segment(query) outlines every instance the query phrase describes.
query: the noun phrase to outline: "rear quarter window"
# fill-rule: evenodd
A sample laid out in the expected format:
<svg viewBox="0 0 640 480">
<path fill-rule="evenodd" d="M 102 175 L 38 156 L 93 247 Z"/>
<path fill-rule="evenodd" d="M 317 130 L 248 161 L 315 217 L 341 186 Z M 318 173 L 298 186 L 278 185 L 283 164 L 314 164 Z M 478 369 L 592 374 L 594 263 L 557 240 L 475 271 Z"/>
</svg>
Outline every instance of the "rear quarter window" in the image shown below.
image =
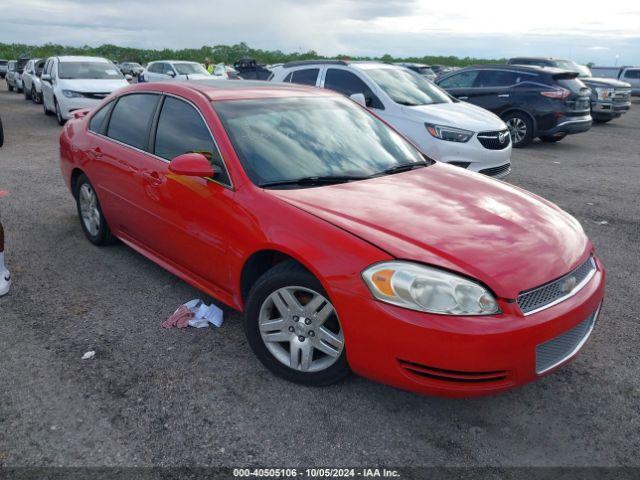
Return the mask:
<svg viewBox="0 0 640 480">
<path fill-rule="evenodd" d="M 113 106 L 113 102 L 109 102 L 109 103 L 96 112 L 91 118 L 89 124 L 89 130 L 100 134 L 104 133 L 105 121 L 112 106 Z"/>
<path fill-rule="evenodd" d="M 107 136 L 113 139 L 142 150 L 147 150 L 148 146 L 148 138 L 150 125 L 160 95 L 144 93 L 142 94 L 133 94 L 125 95 L 119 98 L 114 108 L 110 118 L 107 132 Z"/>
</svg>

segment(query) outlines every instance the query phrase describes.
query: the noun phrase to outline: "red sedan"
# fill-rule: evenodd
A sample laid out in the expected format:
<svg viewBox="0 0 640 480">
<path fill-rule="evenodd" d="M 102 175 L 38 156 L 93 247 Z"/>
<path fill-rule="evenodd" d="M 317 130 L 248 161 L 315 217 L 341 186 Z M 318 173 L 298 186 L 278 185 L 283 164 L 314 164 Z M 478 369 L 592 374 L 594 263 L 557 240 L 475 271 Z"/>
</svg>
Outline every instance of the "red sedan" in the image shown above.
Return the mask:
<svg viewBox="0 0 640 480">
<path fill-rule="evenodd" d="M 115 92 L 92 112 L 78 111 L 61 133 L 61 170 L 76 201 L 81 225 L 88 240 L 102 246 L 116 238 L 199 289 L 244 313 L 244 326 L 250 346 L 266 367 L 288 380 L 321 386 L 338 381 L 351 371 L 394 386 L 421 393 L 451 396 L 470 396 L 499 392 L 538 378 L 572 358 L 591 335 L 604 296 L 605 270 L 579 223 L 555 205 L 516 187 L 423 157 L 406 139 L 355 102 L 326 90 L 252 82 L 205 82 L 138 84 Z"/>
</svg>

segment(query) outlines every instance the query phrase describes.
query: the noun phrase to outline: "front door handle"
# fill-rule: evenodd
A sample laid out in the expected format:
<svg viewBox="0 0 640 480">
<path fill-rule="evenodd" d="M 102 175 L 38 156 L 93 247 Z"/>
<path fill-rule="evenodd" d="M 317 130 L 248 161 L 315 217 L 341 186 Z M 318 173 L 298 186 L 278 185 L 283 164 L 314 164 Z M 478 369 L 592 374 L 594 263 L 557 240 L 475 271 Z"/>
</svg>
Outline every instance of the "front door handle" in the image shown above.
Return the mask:
<svg viewBox="0 0 640 480">
<path fill-rule="evenodd" d="M 148 183 L 155 186 L 158 186 L 162 184 L 162 180 L 157 172 L 153 171 L 154 172 L 142 172 L 141 175 L 144 180 Z"/>
<path fill-rule="evenodd" d="M 511 95 L 507 93 L 505 94 L 499 94 L 498 97 L 501 98 L 507 98 Z"/>
<path fill-rule="evenodd" d="M 95 147 L 97 148 L 91 149 L 89 150 L 90 154 L 94 159 L 98 159 L 102 157 L 104 155 L 99 147 Z"/>
<path fill-rule="evenodd" d="M 468 96 L 458 96 L 460 97 L 456 97 L 460 100 L 468 100 Z"/>
</svg>

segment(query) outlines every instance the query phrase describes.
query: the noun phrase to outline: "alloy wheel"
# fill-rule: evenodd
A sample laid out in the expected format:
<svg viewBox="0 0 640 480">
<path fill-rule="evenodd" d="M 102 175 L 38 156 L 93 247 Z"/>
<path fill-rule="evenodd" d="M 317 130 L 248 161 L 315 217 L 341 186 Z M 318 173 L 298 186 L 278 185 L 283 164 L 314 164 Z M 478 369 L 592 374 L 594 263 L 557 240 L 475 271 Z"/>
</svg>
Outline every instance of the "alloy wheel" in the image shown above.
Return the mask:
<svg viewBox="0 0 640 480">
<path fill-rule="evenodd" d="M 291 286 L 278 289 L 269 295 L 262 304 L 259 315 L 259 328 L 261 337 L 270 353 L 281 363 L 295 370 L 306 372 L 317 372 L 327 369 L 337 361 L 344 348 L 344 336 L 335 309 L 328 299 L 321 294 L 308 288 L 299 286 Z"/>
<path fill-rule="evenodd" d="M 101 218 L 97 203 L 97 197 L 91 185 L 83 183 L 79 191 L 79 198 L 80 210 L 83 223 L 86 229 L 92 236 L 96 236 L 99 232 Z"/>
<path fill-rule="evenodd" d="M 509 118 L 506 123 L 509 129 L 512 138 L 514 143 L 520 143 L 525 137 L 527 133 L 527 126 L 525 122 L 521 119 L 517 117 Z"/>
</svg>

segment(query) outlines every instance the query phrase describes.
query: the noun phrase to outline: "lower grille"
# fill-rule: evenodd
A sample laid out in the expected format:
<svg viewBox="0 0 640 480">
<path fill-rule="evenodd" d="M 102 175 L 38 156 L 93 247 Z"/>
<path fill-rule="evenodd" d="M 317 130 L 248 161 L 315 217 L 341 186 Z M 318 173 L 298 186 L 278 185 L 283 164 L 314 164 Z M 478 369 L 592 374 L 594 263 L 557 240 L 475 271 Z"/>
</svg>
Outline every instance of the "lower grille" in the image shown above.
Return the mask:
<svg viewBox="0 0 640 480">
<path fill-rule="evenodd" d="M 100 93 L 86 92 L 82 92 L 82 95 L 87 98 L 94 99 L 101 99 L 105 98 L 110 94 L 108 93 Z"/>
<path fill-rule="evenodd" d="M 400 366 L 410 374 L 424 378 L 449 382 L 460 383 L 480 383 L 501 381 L 507 379 L 507 372 L 502 370 L 496 371 L 474 372 L 466 372 L 449 370 L 423 365 L 416 363 L 403 360 L 399 360 Z"/>
<path fill-rule="evenodd" d="M 541 374 L 561 364 L 576 354 L 588 339 L 594 327 L 599 312 L 600 306 L 587 319 L 566 332 L 544 343 L 540 344 L 536 347 L 536 373 Z"/>
<path fill-rule="evenodd" d="M 485 148 L 493 150 L 501 150 L 506 148 L 511 144 L 511 139 L 508 128 L 501 131 L 479 132 L 477 135 L 478 140 Z"/>
<path fill-rule="evenodd" d="M 490 176 L 497 176 L 506 175 L 511 169 L 511 165 L 512 164 L 508 163 L 507 164 L 496 167 L 489 168 L 480 170 L 480 173 Z"/>
<path fill-rule="evenodd" d="M 520 293 L 517 298 L 517 302 L 522 312 L 526 315 L 531 314 L 557 303 L 571 296 L 579 291 L 590 279 L 596 271 L 596 265 L 593 257 L 589 257 L 585 262 L 572 271 L 561 277 L 551 282 L 536 288 Z"/>
</svg>

